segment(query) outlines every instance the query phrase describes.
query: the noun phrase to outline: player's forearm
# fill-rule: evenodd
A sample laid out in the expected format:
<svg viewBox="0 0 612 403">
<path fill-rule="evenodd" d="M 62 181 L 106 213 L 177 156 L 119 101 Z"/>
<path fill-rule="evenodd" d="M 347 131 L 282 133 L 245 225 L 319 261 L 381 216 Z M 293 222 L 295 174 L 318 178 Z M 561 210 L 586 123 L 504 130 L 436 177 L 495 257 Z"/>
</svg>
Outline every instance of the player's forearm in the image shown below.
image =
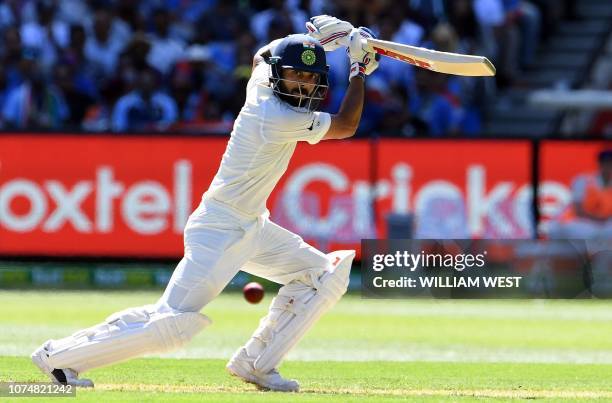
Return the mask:
<svg viewBox="0 0 612 403">
<path fill-rule="evenodd" d="M 338 120 L 342 123 L 345 128 L 346 137 L 351 137 L 357 131 L 362 113 L 364 102 L 364 95 L 365 91 L 364 86 L 364 79 L 357 76 L 351 79 L 345 95 L 337 115 Z"/>
</svg>

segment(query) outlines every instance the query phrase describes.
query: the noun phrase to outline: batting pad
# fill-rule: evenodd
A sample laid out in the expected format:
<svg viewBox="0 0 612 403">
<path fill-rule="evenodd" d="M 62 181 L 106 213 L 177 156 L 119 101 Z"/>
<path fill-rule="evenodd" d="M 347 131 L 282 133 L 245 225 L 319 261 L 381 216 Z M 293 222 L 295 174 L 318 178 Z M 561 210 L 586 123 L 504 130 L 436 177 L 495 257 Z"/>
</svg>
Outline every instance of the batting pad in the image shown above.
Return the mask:
<svg viewBox="0 0 612 403">
<path fill-rule="evenodd" d="M 352 261 L 355 255 L 355 251 L 337 251 L 328 254 L 330 265 L 319 277 L 311 276 L 309 285 L 303 281 L 293 281 L 280 288 L 278 295 L 272 301 L 268 315 L 262 319 L 258 328 L 245 347 L 248 356 L 255 358 L 253 365 L 256 370 L 266 373 L 277 367 L 284 357 L 299 341 L 318 319 L 336 303 L 346 291 L 348 286 Z"/>
<path fill-rule="evenodd" d="M 82 373 L 91 369 L 109 365 L 147 354 L 167 351 L 181 347 L 193 338 L 200 331 L 211 323 L 209 318 L 197 312 L 183 312 L 177 311 L 157 312 L 153 306 L 147 305 L 142 307 L 130 308 L 111 315 L 102 323 L 93 327 L 85 329 L 61 340 L 54 340 L 49 343 L 49 352 L 46 364 L 52 368 L 70 368 L 78 373 Z"/>
</svg>

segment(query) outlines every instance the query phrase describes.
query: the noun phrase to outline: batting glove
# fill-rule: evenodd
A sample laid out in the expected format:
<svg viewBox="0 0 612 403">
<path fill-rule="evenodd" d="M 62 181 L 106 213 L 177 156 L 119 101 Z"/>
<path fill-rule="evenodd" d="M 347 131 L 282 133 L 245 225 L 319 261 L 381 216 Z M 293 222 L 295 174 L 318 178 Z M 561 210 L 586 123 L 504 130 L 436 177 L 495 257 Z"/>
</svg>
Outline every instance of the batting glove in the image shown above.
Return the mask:
<svg viewBox="0 0 612 403">
<path fill-rule="evenodd" d="M 308 31 L 308 35 L 319 41 L 325 51 L 332 51 L 341 47 L 346 47 L 348 44 L 348 36 L 353 28 L 352 24 L 350 23 L 328 15 L 320 15 L 310 18 L 310 21 L 306 22 L 306 27 Z"/>
<path fill-rule="evenodd" d="M 379 55 L 364 50 L 364 41 L 369 38 L 375 38 L 375 37 L 371 30 L 365 27 L 360 27 L 358 28 L 354 28 L 349 35 L 349 43 L 347 48 L 347 52 L 350 61 L 351 67 L 349 75 L 349 79 L 356 75 L 360 75 L 365 79 L 365 75 L 369 75 L 378 68 Z"/>
</svg>

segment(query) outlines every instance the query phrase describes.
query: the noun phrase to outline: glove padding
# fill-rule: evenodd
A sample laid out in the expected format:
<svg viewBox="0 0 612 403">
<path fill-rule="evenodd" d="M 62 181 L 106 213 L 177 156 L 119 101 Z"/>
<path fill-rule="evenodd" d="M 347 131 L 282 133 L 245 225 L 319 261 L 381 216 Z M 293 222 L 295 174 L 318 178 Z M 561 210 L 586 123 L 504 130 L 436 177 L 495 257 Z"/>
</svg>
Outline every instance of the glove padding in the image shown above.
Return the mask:
<svg viewBox="0 0 612 403">
<path fill-rule="evenodd" d="M 349 43 L 347 47 L 347 53 L 352 67 L 354 63 L 359 63 L 363 65 L 365 75 L 369 75 L 378 68 L 379 55 L 364 50 L 364 46 L 363 41 L 368 38 L 375 38 L 375 36 L 369 28 L 365 27 L 361 27 L 357 28 L 354 28 L 349 35 Z"/>
<path fill-rule="evenodd" d="M 310 21 L 306 22 L 306 27 L 308 31 L 308 35 L 319 41 L 325 51 L 332 51 L 348 45 L 348 36 L 353 28 L 352 24 L 350 23 L 328 15 L 318 15 L 320 16 L 311 17 Z"/>
</svg>

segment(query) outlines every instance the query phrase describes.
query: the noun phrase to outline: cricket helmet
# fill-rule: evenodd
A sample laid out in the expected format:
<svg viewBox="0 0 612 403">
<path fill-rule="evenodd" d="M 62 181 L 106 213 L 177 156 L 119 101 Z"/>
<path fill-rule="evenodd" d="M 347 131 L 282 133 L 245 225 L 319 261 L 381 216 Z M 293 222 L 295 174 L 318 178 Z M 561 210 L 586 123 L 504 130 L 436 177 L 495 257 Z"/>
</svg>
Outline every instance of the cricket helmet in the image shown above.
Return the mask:
<svg viewBox="0 0 612 403">
<path fill-rule="evenodd" d="M 325 98 L 329 86 L 328 77 L 329 65 L 326 64 L 326 57 L 324 49 L 317 40 L 304 34 L 294 34 L 286 37 L 273 49 L 272 54 L 267 61 L 271 67 L 270 83 L 274 94 L 284 101 L 295 107 L 302 107 L 312 111 L 317 109 L 321 101 Z M 283 69 L 290 69 L 315 73 L 319 74 L 319 79 L 313 90 L 310 94 L 302 94 L 303 87 L 299 86 L 300 92 L 299 96 L 285 91 L 282 84 L 284 82 L 291 82 L 291 80 L 283 79 L 281 73 Z"/>
</svg>

